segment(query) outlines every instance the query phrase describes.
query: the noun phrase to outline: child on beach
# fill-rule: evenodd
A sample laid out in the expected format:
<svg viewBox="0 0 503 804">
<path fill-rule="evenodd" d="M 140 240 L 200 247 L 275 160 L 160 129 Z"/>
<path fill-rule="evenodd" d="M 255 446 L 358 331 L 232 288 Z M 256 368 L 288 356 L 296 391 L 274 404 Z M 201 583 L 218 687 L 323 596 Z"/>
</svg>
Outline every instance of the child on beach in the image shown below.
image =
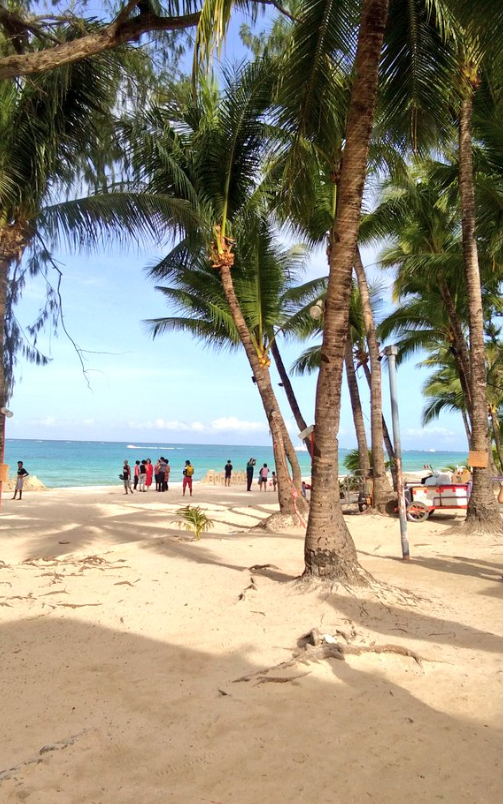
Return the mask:
<svg viewBox="0 0 503 804">
<path fill-rule="evenodd" d="M 194 472 L 194 468 L 191 464 L 190 460 L 185 460 L 185 466 L 183 470 L 183 485 L 182 483 L 183 496 L 185 496 L 186 489 L 188 486 L 189 490 L 190 496 L 192 496 L 192 479 Z"/>
<path fill-rule="evenodd" d="M 265 462 L 259 471 L 259 490 L 267 492 L 267 483 L 269 470 L 267 465 Z"/>
<path fill-rule="evenodd" d="M 228 488 L 231 484 L 231 478 L 232 474 L 233 466 L 230 460 L 228 460 L 224 468 L 225 481 L 224 484 Z"/>
<path fill-rule="evenodd" d="M 276 491 L 277 487 L 277 478 L 275 470 L 274 472 L 273 470 L 271 479 L 272 481 L 273 491 Z"/>
</svg>

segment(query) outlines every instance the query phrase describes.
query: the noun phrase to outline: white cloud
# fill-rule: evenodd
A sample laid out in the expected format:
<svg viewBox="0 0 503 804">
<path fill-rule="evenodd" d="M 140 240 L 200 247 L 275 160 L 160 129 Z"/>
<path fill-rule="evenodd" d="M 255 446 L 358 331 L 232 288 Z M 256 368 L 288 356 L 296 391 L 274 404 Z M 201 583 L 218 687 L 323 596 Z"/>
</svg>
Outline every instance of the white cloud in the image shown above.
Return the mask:
<svg viewBox="0 0 503 804">
<path fill-rule="evenodd" d="M 37 419 L 33 420 L 33 424 L 44 427 L 52 428 L 57 424 L 57 420 L 51 416 L 47 416 L 41 419 Z"/>
<path fill-rule="evenodd" d="M 204 432 L 208 429 L 207 428 L 203 423 L 199 422 L 193 422 L 190 426 L 190 430 L 198 432 Z"/>
<path fill-rule="evenodd" d="M 260 422 L 242 421 L 235 417 L 223 417 L 211 421 L 210 430 L 214 432 L 267 432 L 268 428 L 267 424 Z"/>
<path fill-rule="evenodd" d="M 451 438 L 457 434 L 447 428 L 439 427 L 433 427 L 431 428 L 420 428 L 416 429 L 412 428 L 406 429 L 402 431 L 402 436 L 418 438 L 438 437 L 447 438 Z"/>
<path fill-rule="evenodd" d="M 131 429 L 147 431 L 150 430 L 176 432 L 219 433 L 268 433 L 268 427 L 266 423 L 240 420 L 236 417 L 222 417 L 206 423 L 200 421 L 188 422 L 176 420 L 165 420 L 161 418 L 150 421 L 137 423 L 129 422 L 128 425 Z"/>
<path fill-rule="evenodd" d="M 173 420 L 167 421 L 161 418 L 155 419 L 157 420 L 138 423 L 132 422 L 128 422 L 128 426 L 132 429 L 139 430 L 156 430 L 181 432 L 206 432 L 208 428 L 205 425 L 198 421 L 190 423 L 177 420 Z"/>
</svg>

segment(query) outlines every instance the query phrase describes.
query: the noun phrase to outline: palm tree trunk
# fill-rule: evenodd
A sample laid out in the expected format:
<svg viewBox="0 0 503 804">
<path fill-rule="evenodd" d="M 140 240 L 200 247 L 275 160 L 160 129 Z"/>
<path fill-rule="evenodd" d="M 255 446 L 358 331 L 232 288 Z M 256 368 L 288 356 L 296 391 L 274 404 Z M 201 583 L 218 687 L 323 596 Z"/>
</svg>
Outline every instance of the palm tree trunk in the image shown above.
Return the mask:
<svg viewBox="0 0 503 804">
<path fill-rule="evenodd" d="M 297 426 L 301 432 L 307 428 L 307 424 L 301 413 L 291 382 L 285 367 L 275 337 L 271 342 L 271 353 L 274 359 L 280 378 Z M 311 454 L 311 442 L 309 437 L 304 439 L 304 443 Z"/>
<path fill-rule="evenodd" d="M 496 409 L 491 404 L 490 408 L 490 412 L 495 446 L 500 466 L 500 471 L 503 471 L 503 454 L 501 442 L 500 424 Z"/>
<path fill-rule="evenodd" d="M 10 261 L 0 256 L 0 408 L 6 407 L 6 387 L 4 361 L 4 352 L 6 304 L 8 275 L 10 265 Z M 0 412 L 0 462 L 3 466 L 4 461 L 5 439 L 5 416 Z M 3 484 L 0 478 L 0 504 L 1 506 L 2 490 Z"/>
<path fill-rule="evenodd" d="M 362 5 L 355 64 L 355 77 L 351 93 L 344 151 L 340 177 L 337 215 L 330 234 L 329 253 L 330 268 L 325 307 L 321 364 L 317 385 L 313 461 L 313 479 L 309 517 L 305 543 L 305 575 L 340 580 L 349 584 L 363 583 L 364 574 L 358 562 L 354 543 L 344 519 L 338 493 L 338 431 L 340 419 L 341 387 L 346 338 L 348 333 L 349 306 L 354 255 L 356 249 L 369 145 L 376 103 L 379 64 L 388 9 L 388 0 L 363 0 Z"/>
<path fill-rule="evenodd" d="M 382 381 L 381 364 L 379 358 L 379 347 L 377 342 L 369 289 L 359 249 L 355 249 L 354 267 L 357 279 L 361 302 L 370 362 L 371 430 L 371 441 L 373 472 L 373 507 L 384 513 L 391 494 L 391 489 L 386 472 L 383 444 Z"/>
<path fill-rule="evenodd" d="M 390 469 L 393 481 L 393 487 L 394 491 L 397 491 L 398 485 L 394 448 L 384 415 L 382 414 L 381 418 L 382 420 L 383 439 L 390 464 Z M 371 373 L 367 363 L 363 363 L 362 366 L 370 390 L 371 388 Z"/>
<path fill-rule="evenodd" d="M 293 488 L 298 490 L 294 493 L 298 494 L 301 489 L 302 483 L 302 475 L 297 455 L 286 426 L 283 416 L 281 414 L 280 417 L 279 422 L 282 433 L 283 443 L 284 450 L 292 471 L 292 482 Z M 297 507 L 305 509 L 307 506 L 303 497 L 301 497 Z"/>
<path fill-rule="evenodd" d="M 471 427 L 468 415 L 466 411 L 462 410 L 461 413 L 467 439 L 468 448 L 470 448 L 472 436 L 471 435 Z"/>
<path fill-rule="evenodd" d="M 232 318 L 237 329 L 248 359 L 262 400 L 272 437 L 278 484 L 278 496 L 281 515 L 298 516 L 297 508 L 302 499 L 300 481 L 298 488 L 294 488 L 288 472 L 285 449 L 285 443 L 289 442 L 290 459 L 297 463 L 297 475 L 299 479 L 301 475 L 296 455 L 281 414 L 272 386 L 269 369 L 261 364 L 239 304 L 234 288 L 230 267 L 222 264 L 220 271 L 222 285 Z"/>
<path fill-rule="evenodd" d="M 446 282 L 440 277 L 439 284 L 439 289 L 447 311 L 453 334 L 454 340 L 454 346 L 457 353 L 455 356 L 461 385 L 465 399 L 466 409 L 471 412 L 470 371 L 470 360 L 466 341 L 460 320 L 455 307 L 453 300 Z"/>
<path fill-rule="evenodd" d="M 368 446 L 363 415 L 356 373 L 354 365 L 352 344 L 348 334 L 345 350 L 345 361 L 347 381 L 352 409 L 359 456 L 359 467 L 363 477 L 368 478 L 370 471 L 370 464 Z"/>
<path fill-rule="evenodd" d="M 472 446 L 473 450 L 486 454 L 489 459 L 489 429 L 488 425 L 483 307 L 476 235 L 473 158 L 472 147 L 472 119 L 474 90 L 473 85 L 468 87 L 461 105 L 459 123 L 459 182 L 461 206 L 463 252 L 468 305 L 470 348 L 470 383 Z M 499 531 L 501 527 L 501 516 L 493 490 L 488 459 L 487 468 L 473 468 L 473 486 L 467 512 L 467 524 L 489 531 Z"/>
</svg>

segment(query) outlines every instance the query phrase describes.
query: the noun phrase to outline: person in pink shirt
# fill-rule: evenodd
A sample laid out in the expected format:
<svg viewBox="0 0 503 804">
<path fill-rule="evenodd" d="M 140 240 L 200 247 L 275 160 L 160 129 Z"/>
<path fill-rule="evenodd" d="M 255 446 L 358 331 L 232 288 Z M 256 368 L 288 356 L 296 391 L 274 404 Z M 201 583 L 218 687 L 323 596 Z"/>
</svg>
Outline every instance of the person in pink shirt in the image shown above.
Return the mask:
<svg viewBox="0 0 503 804">
<path fill-rule="evenodd" d="M 265 462 L 259 471 L 259 490 L 267 492 L 267 484 L 268 480 L 269 468 Z"/>
</svg>

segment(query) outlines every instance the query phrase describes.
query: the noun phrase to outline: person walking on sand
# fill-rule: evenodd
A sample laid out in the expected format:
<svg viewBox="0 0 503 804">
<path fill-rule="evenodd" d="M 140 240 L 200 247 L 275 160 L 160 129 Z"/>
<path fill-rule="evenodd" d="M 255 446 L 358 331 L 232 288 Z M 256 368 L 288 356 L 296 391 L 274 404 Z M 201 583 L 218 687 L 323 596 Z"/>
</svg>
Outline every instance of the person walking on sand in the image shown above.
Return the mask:
<svg viewBox="0 0 503 804">
<path fill-rule="evenodd" d="M 138 486 L 139 479 L 139 475 L 140 461 L 136 459 L 135 463 L 134 472 L 134 478 L 133 483 L 134 491 L 136 491 Z"/>
<path fill-rule="evenodd" d="M 122 475 L 120 476 L 124 484 L 125 494 L 129 493 L 133 494 L 133 490 L 131 482 L 131 469 L 129 465 L 128 460 L 125 460 L 124 462 Z"/>
<path fill-rule="evenodd" d="M 233 468 L 233 466 L 230 460 L 228 460 L 224 468 L 224 476 L 225 474 L 224 484 L 226 487 L 230 487 L 231 483 L 231 479 Z"/>
<path fill-rule="evenodd" d="M 259 490 L 267 492 L 267 486 L 268 476 L 269 470 L 265 462 L 259 471 Z"/>
<path fill-rule="evenodd" d="M 185 465 L 183 471 L 183 485 L 182 483 L 183 496 L 185 496 L 186 488 L 188 487 L 191 498 L 192 496 L 192 479 L 194 472 L 194 468 L 191 464 L 190 460 L 186 460 Z"/>
<path fill-rule="evenodd" d="M 251 491 L 251 488 L 253 480 L 254 468 L 256 464 L 256 459 L 252 457 L 248 461 L 246 466 L 247 480 L 247 491 Z"/>
<path fill-rule="evenodd" d="M 146 464 L 145 460 L 142 460 L 139 467 L 139 477 L 138 490 L 141 492 L 145 492 L 146 470 Z"/>
<path fill-rule="evenodd" d="M 156 463 L 154 469 L 154 476 L 156 487 L 156 491 L 160 492 L 162 490 L 160 476 L 160 458 L 159 458 Z"/>
<path fill-rule="evenodd" d="M 158 490 L 162 492 L 166 490 L 165 485 L 165 475 L 167 464 L 166 460 L 162 455 L 159 460 L 159 470 L 158 474 L 159 484 L 159 488 Z"/>
<path fill-rule="evenodd" d="M 22 500 L 22 493 L 24 482 L 25 477 L 29 475 L 29 474 L 25 468 L 22 461 L 17 461 L 17 467 L 18 465 L 16 483 L 14 493 L 12 500 L 15 500 L 19 492 L 18 500 Z"/>
</svg>

